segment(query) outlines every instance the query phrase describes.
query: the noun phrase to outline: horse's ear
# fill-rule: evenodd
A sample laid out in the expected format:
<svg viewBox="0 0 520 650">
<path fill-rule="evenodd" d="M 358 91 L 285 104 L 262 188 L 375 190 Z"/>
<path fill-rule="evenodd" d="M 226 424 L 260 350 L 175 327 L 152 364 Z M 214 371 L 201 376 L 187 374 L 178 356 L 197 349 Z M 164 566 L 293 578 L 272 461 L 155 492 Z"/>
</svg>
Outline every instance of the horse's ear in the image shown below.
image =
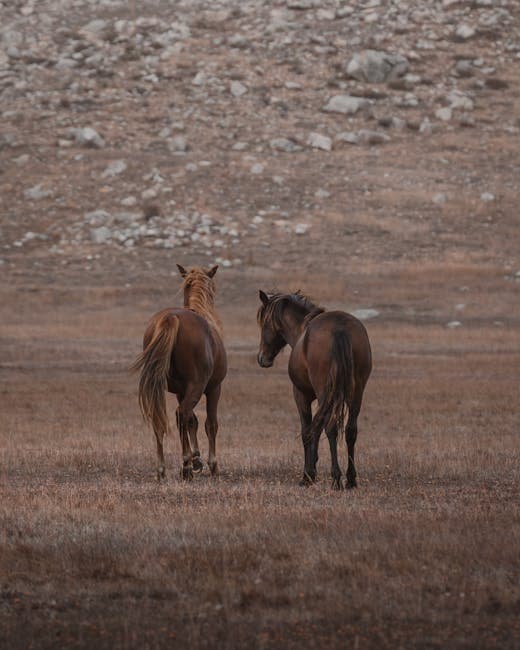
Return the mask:
<svg viewBox="0 0 520 650">
<path fill-rule="evenodd" d="M 214 265 L 208 272 L 207 270 L 207 275 L 211 278 L 213 278 L 217 271 L 217 270 L 219 267 L 218 265 Z"/>
<path fill-rule="evenodd" d="M 267 294 L 264 291 L 260 290 L 259 291 L 259 297 L 264 306 L 266 306 L 269 302 L 269 298 Z"/>
<path fill-rule="evenodd" d="M 178 264 L 176 265 L 179 271 L 182 278 L 185 278 L 187 274 L 187 271 L 182 265 Z"/>
</svg>

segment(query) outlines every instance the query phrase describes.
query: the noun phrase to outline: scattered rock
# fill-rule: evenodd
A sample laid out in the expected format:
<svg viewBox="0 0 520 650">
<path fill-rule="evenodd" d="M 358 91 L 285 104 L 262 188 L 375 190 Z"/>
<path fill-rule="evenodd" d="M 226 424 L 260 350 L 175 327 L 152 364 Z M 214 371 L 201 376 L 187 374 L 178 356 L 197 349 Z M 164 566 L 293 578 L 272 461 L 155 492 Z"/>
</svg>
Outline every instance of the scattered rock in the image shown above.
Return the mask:
<svg viewBox="0 0 520 650">
<path fill-rule="evenodd" d="M 239 97 L 247 93 L 248 92 L 248 88 L 243 84 L 239 81 L 235 80 L 231 82 L 230 86 L 230 90 L 231 94 L 235 97 Z"/>
<path fill-rule="evenodd" d="M 455 329 L 462 326 L 462 324 L 461 322 L 457 320 L 454 320 L 447 323 L 446 322 L 446 327 L 450 329 Z"/>
<path fill-rule="evenodd" d="M 100 136 L 96 130 L 90 127 L 85 127 L 83 128 L 74 128 L 70 130 L 71 136 L 75 139 L 77 143 L 83 146 L 95 148 L 101 148 L 105 147 L 105 143 L 104 139 Z"/>
<path fill-rule="evenodd" d="M 369 109 L 370 103 L 367 99 L 361 97 L 346 95 L 337 95 L 330 98 L 330 99 L 324 107 L 323 110 L 327 112 L 333 112 L 348 115 L 354 115 L 361 110 Z"/>
<path fill-rule="evenodd" d="M 43 189 L 42 184 L 37 185 L 24 191 L 24 197 L 29 200 L 39 200 L 47 197 L 52 193 L 48 190 Z"/>
<path fill-rule="evenodd" d="M 332 139 L 326 136 L 322 135 L 318 133 L 313 132 L 308 136 L 307 144 L 312 147 L 326 151 L 331 151 L 332 147 Z"/>
<path fill-rule="evenodd" d="M 355 145 L 359 144 L 359 137 L 356 133 L 352 132 L 341 132 L 335 138 L 337 142 L 342 142 Z"/>
<path fill-rule="evenodd" d="M 188 146 L 186 138 L 180 134 L 168 139 L 167 144 L 168 142 L 168 148 L 173 152 L 185 152 L 188 150 Z"/>
<path fill-rule="evenodd" d="M 439 119 L 443 121 L 447 121 L 451 120 L 452 116 L 452 112 L 451 108 L 447 107 L 442 108 L 438 109 L 435 112 L 435 116 Z"/>
<path fill-rule="evenodd" d="M 295 10 L 305 10 L 314 8 L 319 6 L 320 3 L 319 0 L 287 0 L 287 8 Z"/>
<path fill-rule="evenodd" d="M 473 37 L 476 33 L 474 28 L 469 25 L 464 23 L 459 26 L 456 30 L 455 35 L 455 39 L 459 41 L 465 41 Z"/>
<path fill-rule="evenodd" d="M 360 320 L 369 320 L 378 316 L 380 312 L 378 310 L 371 308 L 364 309 L 358 309 L 351 312 L 351 314 Z"/>
<path fill-rule="evenodd" d="M 465 94 L 457 90 L 453 90 L 447 95 L 446 99 L 449 103 L 451 109 L 455 110 L 457 109 L 461 109 L 465 111 L 471 111 L 474 107 L 474 103 L 472 99 Z"/>
<path fill-rule="evenodd" d="M 347 65 L 346 71 L 349 76 L 360 81 L 371 83 L 381 83 L 393 80 L 403 76 L 408 71 L 409 65 L 408 60 L 403 56 L 375 50 L 366 50 L 354 55 Z"/>
<path fill-rule="evenodd" d="M 310 228 L 310 224 L 303 223 L 299 223 L 295 225 L 294 229 L 294 233 L 298 235 L 302 235 L 307 233 Z"/>
<path fill-rule="evenodd" d="M 111 214 L 106 211 L 102 209 L 98 209 L 87 213 L 84 217 L 84 222 L 89 225 L 93 226 L 97 226 L 109 223 L 113 220 Z"/>
<path fill-rule="evenodd" d="M 91 241 L 96 244 L 102 244 L 106 243 L 111 239 L 112 235 L 111 230 L 105 226 L 100 227 L 91 229 L 90 234 Z"/>
<path fill-rule="evenodd" d="M 293 153 L 301 150 L 301 146 L 300 146 L 292 140 L 283 137 L 281 138 L 275 138 L 270 141 L 270 147 L 274 150 L 289 153 Z"/>
<path fill-rule="evenodd" d="M 110 163 L 107 167 L 102 174 L 102 178 L 110 178 L 118 175 L 122 173 L 127 169 L 127 163 L 123 160 L 115 160 Z"/>
<path fill-rule="evenodd" d="M 447 195 L 444 193 L 438 193 L 433 196 L 432 201 L 434 203 L 438 205 L 443 205 L 446 203 L 447 199 Z"/>
<path fill-rule="evenodd" d="M 466 78 L 473 76 L 473 65 L 471 61 L 462 59 L 457 62 L 455 68 L 455 72 L 459 77 Z"/>
</svg>

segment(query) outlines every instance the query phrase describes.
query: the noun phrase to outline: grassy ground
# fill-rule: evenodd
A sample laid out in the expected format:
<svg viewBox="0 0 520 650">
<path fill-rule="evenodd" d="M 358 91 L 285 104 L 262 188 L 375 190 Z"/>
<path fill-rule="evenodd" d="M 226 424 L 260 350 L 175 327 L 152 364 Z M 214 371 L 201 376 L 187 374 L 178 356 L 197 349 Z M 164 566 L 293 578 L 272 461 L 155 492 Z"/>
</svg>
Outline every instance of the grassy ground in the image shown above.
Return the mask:
<svg viewBox="0 0 520 650">
<path fill-rule="evenodd" d="M 253 320 L 241 329 L 228 312 L 230 370 L 221 404 L 218 449 L 222 476 L 215 482 L 206 472 L 188 485 L 179 480 L 180 459 L 177 432 L 167 440 L 168 482 L 158 486 L 154 480 L 155 456 L 152 435 L 141 423 L 136 404 L 136 380 L 125 371 L 138 345 L 142 317 L 127 318 L 100 312 L 96 325 L 71 327 L 67 320 L 35 314 L 22 328 L 9 330 L 9 346 L 1 372 L 0 645 L 7 648 L 96 647 L 100 648 L 161 647 L 319 647 L 517 647 L 520 633 L 519 549 L 520 545 L 518 413 L 515 409 L 519 357 L 515 329 L 492 327 L 451 331 L 434 324 L 369 324 L 376 362 L 361 415 L 358 448 L 359 490 L 340 493 L 330 491 L 328 445 L 322 440 L 318 485 L 308 490 L 296 486 L 304 463 L 284 355 L 273 370 L 263 371 L 255 364 L 256 333 Z M 206 449 L 203 429 L 198 437 Z"/>
</svg>

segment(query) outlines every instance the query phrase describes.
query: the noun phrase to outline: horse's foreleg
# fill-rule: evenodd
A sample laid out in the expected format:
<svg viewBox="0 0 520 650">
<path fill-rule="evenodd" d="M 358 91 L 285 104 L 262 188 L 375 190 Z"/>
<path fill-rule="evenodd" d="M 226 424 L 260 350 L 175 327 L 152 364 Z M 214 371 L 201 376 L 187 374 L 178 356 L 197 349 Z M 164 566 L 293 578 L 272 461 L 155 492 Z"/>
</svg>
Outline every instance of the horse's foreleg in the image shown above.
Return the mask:
<svg viewBox="0 0 520 650">
<path fill-rule="evenodd" d="M 205 424 L 205 428 L 208 439 L 209 448 L 208 463 L 212 476 L 218 476 L 218 465 L 216 455 L 216 439 L 218 428 L 217 409 L 221 391 L 221 386 L 219 385 L 211 391 L 206 394 L 206 402 L 207 418 Z"/>
<path fill-rule="evenodd" d="M 304 448 L 304 473 L 299 485 L 305 486 L 309 485 L 316 480 L 316 469 L 317 455 L 314 442 L 310 436 L 312 417 L 311 399 L 293 385 L 293 392 L 295 401 L 297 406 L 301 424 L 301 435 Z"/>
</svg>

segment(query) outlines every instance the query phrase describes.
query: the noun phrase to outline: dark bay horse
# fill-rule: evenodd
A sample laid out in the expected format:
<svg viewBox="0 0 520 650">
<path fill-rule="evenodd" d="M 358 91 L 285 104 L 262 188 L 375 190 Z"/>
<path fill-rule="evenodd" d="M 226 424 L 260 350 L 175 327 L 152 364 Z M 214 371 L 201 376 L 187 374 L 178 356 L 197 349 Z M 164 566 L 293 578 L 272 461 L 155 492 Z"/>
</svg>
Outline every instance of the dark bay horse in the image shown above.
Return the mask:
<svg viewBox="0 0 520 650">
<path fill-rule="evenodd" d="M 265 368 L 272 366 L 275 358 L 287 343 L 291 348 L 288 371 L 293 384 L 294 396 L 301 420 L 301 432 L 305 453 L 304 474 L 300 484 L 307 485 L 316 481 L 316 465 L 318 458 L 318 444 L 321 433 L 324 429 L 330 444 L 332 486 L 341 490 L 341 470 L 338 462 L 337 439 L 343 430 L 348 409 L 348 418 L 345 431 L 348 454 L 348 465 L 346 477 L 347 487 L 351 488 L 357 486 L 354 452 L 357 435 L 357 419 L 360 411 L 364 389 L 372 368 L 371 349 L 366 329 L 360 321 L 353 316 L 341 311 L 327 311 L 317 306 L 301 293 L 268 295 L 260 290 L 261 305 L 257 317 L 261 330 L 261 337 L 258 358 L 259 365 Z M 312 402 L 317 399 L 318 405 L 316 413 L 312 417 Z"/>
<path fill-rule="evenodd" d="M 209 443 L 209 454 L 208 463 L 212 476 L 218 473 L 215 444 L 218 427 L 217 408 L 221 390 L 221 384 L 227 372 L 226 352 L 223 344 L 221 324 L 214 307 L 215 285 L 214 278 L 218 265 L 207 271 L 198 267 L 187 270 L 180 265 L 176 265 L 183 279 L 184 307 L 163 309 L 152 317 L 145 331 L 142 352 L 133 365 L 133 369 L 140 370 L 139 387 L 139 403 L 144 418 L 152 425 L 156 438 L 158 462 L 158 480 L 165 477 L 163 438 L 170 428 L 166 406 L 166 391 L 176 394 L 178 402 L 176 416 L 182 447 L 183 461 L 182 478 L 193 479 L 193 472 L 201 472 L 203 467 L 197 440 L 198 421 L 193 409 L 205 393 L 207 417 L 205 427 Z"/>
</svg>

